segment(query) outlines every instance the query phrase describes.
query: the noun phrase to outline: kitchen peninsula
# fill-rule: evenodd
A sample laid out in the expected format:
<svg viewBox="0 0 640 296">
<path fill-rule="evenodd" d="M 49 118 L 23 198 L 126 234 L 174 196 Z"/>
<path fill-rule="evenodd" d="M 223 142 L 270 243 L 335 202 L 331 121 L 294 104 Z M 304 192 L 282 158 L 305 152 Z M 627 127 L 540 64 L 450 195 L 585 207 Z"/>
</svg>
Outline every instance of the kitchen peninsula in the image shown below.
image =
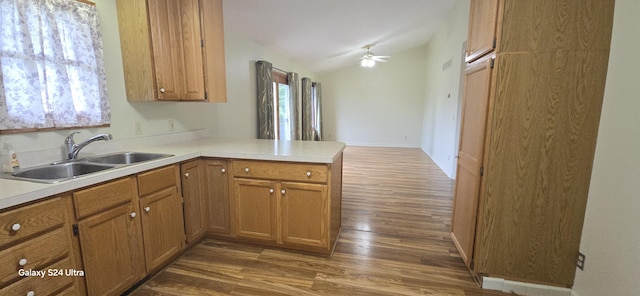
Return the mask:
<svg viewBox="0 0 640 296">
<path fill-rule="evenodd" d="M 124 151 L 169 154 L 173 156 L 107 170 L 55 184 L 46 184 L 14 180 L 0 179 L 0 244 L 6 250 L 7 268 L 0 273 L 8 276 L 0 284 L 0 289 L 26 293 L 35 289 L 46 294 L 50 292 L 94 295 L 119 294 L 147 276 L 154 274 L 207 235 L 226 239 L 328 255 L 332 252 L 341 227 L 342 155 L 345 144 L 336 142 L 284 141 L 199 138 L 163 145 L 131 148 L 121 145 Z M 16 277 L 18 269 L 46 270 L 52 268 L 84 271 L 86 277 L 69 277 L 39 281 L 35 278 Z M 45 248 L 37 247 L 46 242 L 52 245 Z M 114 247 L 121 251 L 113 254 Z M 112 246 L 115 241 L 123 245 Z"/>
</svg>

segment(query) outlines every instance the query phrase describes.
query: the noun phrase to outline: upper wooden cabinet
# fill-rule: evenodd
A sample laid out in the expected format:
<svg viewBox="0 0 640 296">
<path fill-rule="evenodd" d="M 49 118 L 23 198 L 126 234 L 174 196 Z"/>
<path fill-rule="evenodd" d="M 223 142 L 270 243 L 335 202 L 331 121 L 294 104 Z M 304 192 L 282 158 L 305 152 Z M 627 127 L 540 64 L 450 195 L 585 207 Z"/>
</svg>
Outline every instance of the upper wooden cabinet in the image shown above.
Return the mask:
<svg viewBox="0 0 640 296">
<path fill-rule="evenodd" d="M 497 2 L 497 44 L 493 53 L 485 54 L 467 65 L 458 168 L 452 224 L 452 237 L 469 268 L 478 277 L 492 277 L 527 282 L 569 287 L 573 285 L 591 174 L 606 79 L 613 18 L 614 0 L 553 1 L 549 0 L 501 0 L 497 1 L 471 0 L 470 43 L 480 40 L 472 32 L 480 32 L 474 19 L 477 8 L 492 2 Z"/>
<path fill-rule="evenodd" d="M 498 17 L 498 0 L 484 0 L 480 1 L 471 1 L 470 12 L 468 36 L 465 62 L 471 62 L 492 51 L 496 46 L 496 32 Z"/>
<path fill-rule="evenodd" d="M 222 0 L 117 0 L 121 47 L 127 96 L 128 101 L 193 101 L 226 102 L 226 83 L 222 5 Z"/>
</svg>

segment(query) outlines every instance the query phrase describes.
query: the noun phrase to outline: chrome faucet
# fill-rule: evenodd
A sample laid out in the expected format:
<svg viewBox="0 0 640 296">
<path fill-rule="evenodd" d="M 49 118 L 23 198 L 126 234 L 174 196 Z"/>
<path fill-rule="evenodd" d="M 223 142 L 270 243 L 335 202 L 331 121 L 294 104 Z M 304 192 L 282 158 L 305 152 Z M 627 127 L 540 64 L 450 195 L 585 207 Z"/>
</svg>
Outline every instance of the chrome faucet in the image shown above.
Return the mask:
<svg viewBox="0 0 640 296">
<path fill-rule="evenodd" d="M 107 141 L 113 139 L 112 135 L 107 133 L 103 134 L 99 134 L 92 137 L 77 145 L 74 141 L 73 136 L 80 132 L 73 132 L 65 138 L 64 143 L 67 149 L 68 155 L 68 160 L 74 160 L 77 158 L 79 151 L 88 145 L 93 142 L 102 140 Z"/>
</svg>

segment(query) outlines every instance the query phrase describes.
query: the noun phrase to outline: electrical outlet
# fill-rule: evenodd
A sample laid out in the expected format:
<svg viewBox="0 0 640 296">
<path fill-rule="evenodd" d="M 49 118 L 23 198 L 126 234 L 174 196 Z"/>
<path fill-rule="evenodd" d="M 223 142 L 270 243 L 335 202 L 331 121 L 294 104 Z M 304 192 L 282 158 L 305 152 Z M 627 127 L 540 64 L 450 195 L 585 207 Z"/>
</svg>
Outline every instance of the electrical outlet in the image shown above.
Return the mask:
<svg viewBox="0 0 640 296">
<path fill-rule="evenodd" d="M 175 125 L 173 120 L 171 118 L 169 121 L 168 119 L 169 131 L 175 131 Z"/>
<path fill-rule="evenodd" d="M 579 252 L 578 255 L 578 257 L 576 265 L 580 270 L 584 270 L 585 261 L 586 257 L 583 253 Z"/>
<path fill-rule="evenodd" d="M 142 127 L 141 122 L 135 122 L 134 127 L 135 136 L 136 135 L 142 135 Z"/>
</svg>

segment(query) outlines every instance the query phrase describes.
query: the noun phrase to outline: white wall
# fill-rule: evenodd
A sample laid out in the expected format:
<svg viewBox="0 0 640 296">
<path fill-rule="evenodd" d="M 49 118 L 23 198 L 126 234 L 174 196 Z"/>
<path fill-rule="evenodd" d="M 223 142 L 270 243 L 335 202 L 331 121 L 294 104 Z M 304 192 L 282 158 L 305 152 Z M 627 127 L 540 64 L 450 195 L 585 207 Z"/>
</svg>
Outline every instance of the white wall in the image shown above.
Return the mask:
<svg viewBox="0 0 640 296">
<path fill-rule="evenodd" d="M 640 7 L 640 0 L 616 0 L 613 34 L 604 103 L 601 120 L 581 245 L 581 251 L 586 254 L 585 271 L 577 270 L 574 292 L 582 296 L 598 296 L 602 295 L 633 296 L 640 295 L 640 156 L 638 152 L 640 145 L 640 85 L 637 72 L 640 66 L 637 50 L 640 46 L 640 36 L 634 29 L 640 28 L 640 21 L 638 14 Z"/>
<path fill-rule="evenodd" d="M 112 116 L 111 126 L 107 128 L 76 129 L 82 133 L 75 136 L 78 141 L 97 133 L 111 133 L 116 140 L 138 138 L 134 129 L 136 121 L 142 125 L 142 136 L 153 136 L 193 130 L 205 130 L 208 135 L 238 138 L 255 138 L 257 133 L 256 120 L 256 95 L 253 63 L 257 60 L 264 59 L 271 61 L 275 66 L 285 70 L 298 72 L 302 76 L 315 78 L 315 74 L 303 68 L 251 41 L 232 32 L 225 32 L 225 39 L 228 103 L 160 102 L 145 102 L 131 103 L 126 101 L 115 0 L 94 0 L 100 16 L 108 90 Z M 36 132 L 0 136 L 2 140 L 11 142 L 18 153 L 22 152 L 61 147 L 66 136 L 72 130 Z M 168 122 L 172 118 L 176 127 L 171 131 Z"/>
<path fill-rule="evenodd" d="M 358 65 L 358 61 L 354 59 L 354 66 L 326 73 L 320 74 L 322 85 L 323 97 L 324 133 L 325 139 L 341 141 L 351 145 L 407 147 L 419 147 L 421 142 L 422 116 L 422 110 L 424 93 L 425 61 L 425 46 L 392 55 L 388 63 L 378 63 L 372 68 L 363 68 Z"/>
<path fill-rule="evenodd" d="M 455 150 L 457 114 L 462 95 L 459 90 L 460 84 L 462 44 L 467 38 L 469 11 L 470 5 L 469 0 L 460 0 L 456 5 L 446 20 L 440 27 L 427 46 L 427 71 L 426 78 L 422 83 L 425 89 L 421 147 L 448 176 L 453 178 L 456 151 Z"/>
</svg>

